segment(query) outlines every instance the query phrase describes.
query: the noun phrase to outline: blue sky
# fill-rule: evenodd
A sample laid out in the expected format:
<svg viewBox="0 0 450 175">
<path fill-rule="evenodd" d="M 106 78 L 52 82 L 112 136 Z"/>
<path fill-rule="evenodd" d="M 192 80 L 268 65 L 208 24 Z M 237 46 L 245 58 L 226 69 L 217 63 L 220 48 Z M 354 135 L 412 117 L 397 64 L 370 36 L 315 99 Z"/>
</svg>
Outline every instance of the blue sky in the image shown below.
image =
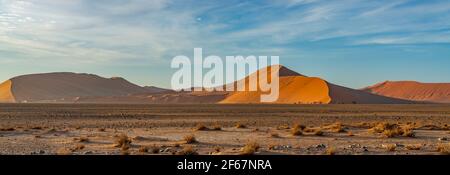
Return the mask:
<svg viewBox="0 0 450 175">
<path fill-rule="evenodd" d="M 228 55 L 278 55 L 282 64 L 305 75 L 321 77 L 334 83 L 355 88 L 359 88 L 387 80 L 415 80 L 425 82 L 450 82 L 450 1 L 436 0 L 326 0 L 256 0 L 250 1 L 220 0 L 68 0 L 0 0 L 0 81 L 22 74 L 63 71 L 92 73 L 107 77 L 120 76 L 140 85 L 151 85 L 170 87 L 170 79 L 174 70 L 170 68 L 170 60 L 177 55 L 187 55 L 192 57 L 194 47 L 202 47 L 205 55 L 212 54 L 224 57 Z"/>
</svg>

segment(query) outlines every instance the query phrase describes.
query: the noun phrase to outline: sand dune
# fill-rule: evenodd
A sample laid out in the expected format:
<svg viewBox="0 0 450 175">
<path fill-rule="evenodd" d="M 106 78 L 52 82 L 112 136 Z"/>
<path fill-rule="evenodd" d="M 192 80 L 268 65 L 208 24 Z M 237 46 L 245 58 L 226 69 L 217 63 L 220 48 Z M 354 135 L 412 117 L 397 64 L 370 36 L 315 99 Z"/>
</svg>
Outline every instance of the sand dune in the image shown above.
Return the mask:
<svg viewBox="0 0 450 175">
<path fill-rule="evenodd" d="M 387 81 L 362 89 L 365 91 L 380 95 L 397 98 L 409 100 L 420 101 L 434 102 L 441 103 L 450 103 L 450 83 L 423 83 L 412 81 Z"/>
<path fill-rule="evenodd" d="M 246 91 L 218 92 L 210 92 L 206 91 L 194 92 L 177 92 L 155 87 L 142 87 L 131 83 L 121 77 L 105 78 L 90 74 L 62 73 L 54 73 L 27 75 L 16 77 L 9 80 L 0 85 L 0 102 L 68 103 L 134 103 L 167 104 L 209 103 L 236 104 L 261 103 L 260 98 L 262 94 L 267 94 L 270 92 L 252 91 L 247 90 L 250 79 L 255 78 L 258 82 L 258 76 L 270 77 L 270 71 L 277 71 L 279 74 L 279 99 L 271 103 L 282 104 L 350 104 L 354 103 L 359 104 L 396 104 L 413 103 L 410 101 L 392 98 L 373 94 L 365 91 L 352 89 L 332 84 L 318 77 L 307 77 L 280 65 L 270 66 L 266 75 L 260 75 L 256 72 L 251 74 L 245 78 L 233 83 L 235 86 L 240 82 L 244 82 L 247 86 Z"/>
<path fill-rule="evenodd" d="M 320 78 L 314 77 L 308 77 L 295 72 L 283 66 L 277 65 L 271 67 L 271 70 L 279 71 L 280 80 L 280 90 L 279 99 L 272 103 L 293 104 L 353 104 L 351 103 L 360 104 L 398 104 L 411 103 L 410 101 L 386 97 L 373 94 L 367 92 L 344 87 L 332 84 Z M 242 92 L 235 92 L 228 96 L 219 103 L 259 103 L 261 92 L 251 92 L 246 91 Z M 254 73 L 245 78 L 245 80 L 239 80 L 248 83 L 251 76 L 259 76 Z"/>
<path fill-rule="evenodd" d="M 106 78 L 90 74 L 81 74 L 60 72 L 62 73 L 51 73 L 27 75 L 15 77 L 3 83 L 0 90 L 1 98 L 6 102 L 74 102 L 81 98 L 86 97 L 125 96 L 137 93 L 148 93 L 152 92 L 152 88 L 144 88 L 131 83 L 120 77 Z"/>
<path fill-rule="evenodd" d="M 11 91 L 12 82 L 9 80 L 8 80 L 1 84 L 0 85 L 0 103 L 10 103 L 15 102 L 15 99 Z"/>
</svg>

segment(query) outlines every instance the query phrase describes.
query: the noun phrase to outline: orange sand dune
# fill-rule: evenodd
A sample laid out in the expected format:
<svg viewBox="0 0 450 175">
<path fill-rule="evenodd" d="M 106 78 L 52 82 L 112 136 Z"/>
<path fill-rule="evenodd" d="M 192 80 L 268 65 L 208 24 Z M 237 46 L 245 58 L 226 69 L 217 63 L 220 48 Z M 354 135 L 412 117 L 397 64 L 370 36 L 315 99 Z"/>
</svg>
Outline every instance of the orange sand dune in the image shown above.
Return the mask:
<svg viewBox="0 0 450 175">
<path fill-rule="evenodd" d="M 376 95 L 362 91 L 331 84 L 320 78 L 312 77 L 307 77 L 297 73 L 283 66 L 275 65 L 270 68 L 269 70 L 279 71 L 280 80 L 279 78 L 280 85 L 279 99 L 272 103 L 293 104 L 328 104 L 332 103 L 337 104 L 353 104 L 351 103 L 360 104 L 397 104 L 412 103 L 409 101 L 397 99 Z M 233 92 L 219 103 L 259 103 L 261 92 L 253 92 L 245 91 L 243 92 Z M 244 79 L 239 81 L 245 81 L 247 85 L 251 76 L 259 76 L 253 73 Z M 270 78 L 270 71 L 267 72 Z"/>
<path fill-rule="evenodd" d="M 9 80 L 8 80 L 1 84 L 0 85 L 0 103 L 11 103 L 15 102 L 15 99 L 11 91 L 12 82 Z"/>
<path fill-rule="evenodd" d="M 240 82 L 245 82 L 247 91 L 238 92 L 234 92 L 219 103 L 259 103 L 261 102 L 260 98 L 262 94 L 269 94 L 269 92 L 253 91 L 248 91 L 248 85 L 251 78 L 255 78 L 256 82 L 259 83 L 258 79 L 260 75 L 263 78 L 271 78 L 271 71 L 278 71 L 279 77 L 279 97 L 276 101 L 271 103 L 294 104 L 328 104 L 331 100 L 328 95 L 328 91 L 327 83 L 323 80 L 319 78 L 312 78 L 304 76 L 293 71 L 283 66 L 279 65 L 269 66 L 266 74 L 261 74 L 255 73 L 251 74 L 244 79 L 240 80 Z M 233 84 L 237 85 L 237 82 Z M 258 88 L 259 91 L 259 85 Z"/>
<path fill-rule="evenodd" d="M 119 96 L 125 96 L 137 93 L 142 93 L 151 92 L 151 89 L 138 86 L 127 81 L 125 79 L 116 77 L 108 79 L 96 75 L 88 74 L 64 73 L 48 73 L 46 74 L 38 74 L 19 76 L 11 79 L 2 84 L 0 91 L 0 99 L 4 99 L 5 102 L 73 102 L 83 97 Z"/>
<path fill-rule="evenodd" d="M 450 83 L 423 83 L 412 81 L 388 81 L 381 83 L 362 89 L 365 91 L 384 96 L 417 101 L 423 101 L 441 103 L 450 103 Z"/>
</svg>

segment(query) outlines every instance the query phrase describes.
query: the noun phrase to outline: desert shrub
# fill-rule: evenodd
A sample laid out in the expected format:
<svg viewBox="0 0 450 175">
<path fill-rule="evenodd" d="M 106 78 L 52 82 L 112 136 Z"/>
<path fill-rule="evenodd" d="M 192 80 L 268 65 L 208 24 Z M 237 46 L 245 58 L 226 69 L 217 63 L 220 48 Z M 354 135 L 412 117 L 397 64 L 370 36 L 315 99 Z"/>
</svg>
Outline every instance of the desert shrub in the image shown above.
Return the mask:
<svg viewBox="0 0 450 175">
<path fill-rule="evenodd" d="M 194 129 L 194 131 L 204 131 L 208 130 L 208 128 L 202 124 L 197 124 L 197 125 Z"/>
<path fill-rule="evenodd" d="M 213 130 L 218 131 L 222 130 L 221 126 L 217 124 L 213 126 L 212 129 Z"/>
<path fill-rule="evenodd" d="M 270 137 L 277 138 L 279 138 L 280 137 L 278 133 L 270 133 Z"/>
<path fill-rule="evenodd" d="M 348 131 L 347 134 L 350 138 L 351 137 L 356 136 L 350 131 Z"/>
<path fill-rule="evenodd" d="M 420 150 L 422 147 L 422 145 L 418 144 L 414 145 L 408 145 L 404 146 L 407 148 L 405 149 L 412 150 Z"/>
<path fill-rule="evenodd" d="M 180 151 L 176 153 L 179 155 L 198 155 L 198 152 L 191 146 L 186 146 Z"/>
<path fill-rule="evenodd" d="M 296 123 L 298 124 L 294 124 L 293 128 L 296 128 L 300 130 L 303 130 L 307 127 L 303 125 Z"/>
<path fill-rule="evenodd" d="M 74 138 L 74 140 L 82 143 L 85 143 L 90 141 L 89 138 L 85 137 L 82 137 L 78 138 Z"/>
<path fill-rule="evenodd" d="M 239 128 L 237 129 L 242 128 L 247 128 L 247 126 L 241 123 L 237 123 L 235 126 L 235 128 Z"/>
<path fill-rule="evenodd" d="M 149 150 L 150 149 L 146 146 L 140 146 L 138 150 L 139 152 L 143 153 L 147 153 Z"/>
<path fill-rule="evenodd" d="M 442 143 L 437 146 L 437 151 L 441 153 L 442 154 L 446 155 L 450 155 L 450 144 L 442 144 Z"/>
<path fill-rule="evenodd" d="M 295 127 L 291 129 L 291 134 L 294 136 L 298 136 L 303 134 L 302 130 L 298 127 Z"/>
<path fill-rule="evenodd" d="M 278 128 L 276 129 L 281 130 L 289 129 L 291 128 L 287 125 L 281 125 L 276 127 Z"/>
<path fill-rule="evenodd" d="M 150 147 L 149 151 L 153 154 L 158 154 L 160 151 L 160 147 L 159 147 L 155 145 L 151 146 L 153 147 Z"/>
<path fill-rule="evenodd" d="M 319 136 L 323 136 L 324 134 L 324 132 L 320 129 L 318 129 L 314 131 L 314 135 Z"/>
<path fill-rule="evenodd" d="M 335 123 L 329 126 L 329 127 L 332 132 L 341 133 L 339 132 L 344 132 L 346 131 L 344 127 L 341 123 L 337 122 L 338 123 Z"/>
<path fill-rule="evenodd" d="M 396 144 L 387 144 L 389 145 L 384 145 L 384 147 L 386 150 L 391 152 L 396 150 L 397 146 Z"/>
<path fill-rule="evenodd" d="M 183 137 L 183 140 L 186 141 L 184 142 L 188 144 L 195 143 L 197 142 L 196 137 L 193 135 L 187 135 Z"/>
<path fill-rule="evenodd" d="M 326 154 L 329 155 L 335 155 L 336 153 L 336 149 L 333 147 L 328 147 L 326 150 Z"/>
<path fill-rule="evenodd" d="M 74 145 L 76 146 L 70 150 L 73 151 L 73 152 L 81 150 L 85 148 L 85 145 L 81 144 L 76 144 L 78 145 Z"/>
<path fill-rule="evenodd" d="M 260 147 L 258 143 L 254 141 L 251 141 L 247 143 L 241 150 L 241 155 L 252 155 L 257 152 Z"/>
<path fill-rule="evenodd" d="M 125 134 L 120 134 L 122 135 L 117 136 L 115 142 L 115 147 L 119 147 L 123 149 L 127 150 L 127 148 L 129 148 L 132 142 L 132 139 L 130 138 Z"/>
<path fill-rule="evenodd" d="M 60 148 L 56 151 L 56 155 L 71 155 L 72 153 L 72 151 L 66 148 Z"/>
<path fill-rule="evenodd" d="M 101 132 L 105 132 L 107 130 L 104 128 L 99 128 L 98 131 Z"/>
<path fill-rule="evenodd" d="M 13 131 L 16 129 L 14 128 L 11 127 L 7 128 L 0 128 L 0 131 Z"/>
</svg>

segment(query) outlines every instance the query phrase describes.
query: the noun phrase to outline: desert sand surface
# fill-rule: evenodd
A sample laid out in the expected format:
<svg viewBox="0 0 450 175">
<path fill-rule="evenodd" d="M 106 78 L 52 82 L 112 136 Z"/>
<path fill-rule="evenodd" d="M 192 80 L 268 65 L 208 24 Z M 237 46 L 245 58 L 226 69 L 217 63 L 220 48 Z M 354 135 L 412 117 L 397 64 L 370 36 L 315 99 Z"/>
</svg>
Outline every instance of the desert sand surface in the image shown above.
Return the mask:
<svg viewBox="0 0 450 175">
<path fill-rule="evenodd" d="M 387 81 L 362 89 L 365 91 L 380 95 L 396 98 L 408 100 L 419 101 L 425 101 L 439 103 L 450 103 L 450 83 L 424 83 L 412 81 Z"/>
<path fill-rule="evenodd" d="M 328 154 L 335 155 L 419 154 L 436 155 L 449 154 L 450 148 L 450 106 L 442 104 L 376 105 L 239 105 L 211 104 L 146 105 L 90 104 L 0 104 L 0 154 L 37 155 L 57 154 L 86 155 L 94 154 L 107 155 L 127 154 L 136 155 L 149 155 L 198 154 L 205 155 L 266 154 L 289 155 L 319 155 Z"/>
</svg>

